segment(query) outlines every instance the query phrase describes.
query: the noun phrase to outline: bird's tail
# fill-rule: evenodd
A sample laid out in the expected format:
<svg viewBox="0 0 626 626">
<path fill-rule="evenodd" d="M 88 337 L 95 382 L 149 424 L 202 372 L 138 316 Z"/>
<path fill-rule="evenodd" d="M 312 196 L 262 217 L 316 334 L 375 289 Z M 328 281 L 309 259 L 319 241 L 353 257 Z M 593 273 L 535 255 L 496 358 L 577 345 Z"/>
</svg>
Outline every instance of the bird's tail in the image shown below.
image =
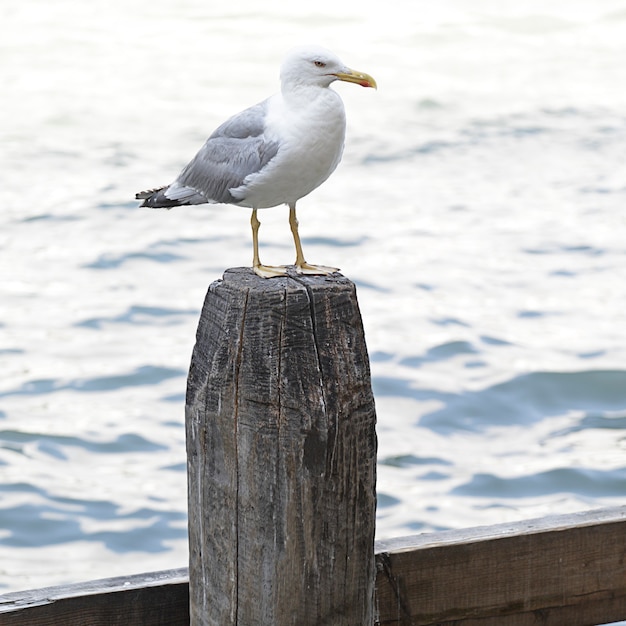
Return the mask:
<svg viewBox="0 0 626 626">
<path fill-rule="evenodd" d="M 161 208 L 171 208 L 176 206 L 200 204 L 211 202 L 201 192 L 175 182 L 170 185 L 137 193 L 135 198 L 139 200 L 144 200 L 140 207 Z"/>
<path fill-rule="evenodd" d="M 181 204 L 177 200 L 173 200 L 167 197 L 165 193 L 169 186 L 162 187 L 136 193 L 135 198 L 143 201 L 140 207 L 161 208 L 170 208 Z"/>
</svg>

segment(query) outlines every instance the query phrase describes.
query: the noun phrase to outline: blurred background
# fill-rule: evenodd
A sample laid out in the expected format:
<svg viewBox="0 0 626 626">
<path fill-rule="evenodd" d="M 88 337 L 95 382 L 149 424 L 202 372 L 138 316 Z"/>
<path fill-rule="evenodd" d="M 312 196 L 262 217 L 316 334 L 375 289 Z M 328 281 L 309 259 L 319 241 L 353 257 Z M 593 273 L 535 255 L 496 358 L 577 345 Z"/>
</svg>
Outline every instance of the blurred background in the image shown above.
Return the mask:
<svg viewBox="0 0 626 626">
<path fill-rule="evenodd" d="M 171 182 L 219 123 L 277 90 L 279 66 L 288 48 L 308 41 L 331 48 L 350 66 L 375 76 L 379 91 L 337 83 L 347 108 L 348 134 L 343 163 L 327 183 L 299 203 L 300 230 L 308 261 L 337 266 L 356 284 L 370 353 L 379 424 L 378 539 L 626 504 L 626 89 L 626 0 L 497 2 L 486 0 L 391 0 L 375 5 L 337 0 L 303 5 L 243 0 L 229 5 L 196 0 L 4 0 L 0 69 L 0 592 L 183 566 L 187 564 L 184 417 L 185 381 L 200 309 L 208 286 L 228 268 L 252 263 L 248 209 L 204 205 L 162 212 L 138 208 L 134 192 Z M 291 263 L 294 257 L 285 206 L 261 212 L 262 259 L 267 263 Z"/>
</svg>

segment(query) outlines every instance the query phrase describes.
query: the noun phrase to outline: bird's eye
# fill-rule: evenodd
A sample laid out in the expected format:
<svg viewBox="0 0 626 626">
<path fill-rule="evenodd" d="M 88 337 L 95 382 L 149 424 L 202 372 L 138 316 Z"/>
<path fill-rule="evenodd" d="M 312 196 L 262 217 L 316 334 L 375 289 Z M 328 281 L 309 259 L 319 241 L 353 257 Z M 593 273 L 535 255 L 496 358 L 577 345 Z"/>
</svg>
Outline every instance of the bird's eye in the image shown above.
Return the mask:
<svg viewBox="0 0 626 626">
<path fill-rule="evenodd" d="M 315 66 L 321 68 L 322 68 L 326 67 L 326 63 L 323 62 L 318 60 L 319 61 L 314 61 Z"/>
</svg>

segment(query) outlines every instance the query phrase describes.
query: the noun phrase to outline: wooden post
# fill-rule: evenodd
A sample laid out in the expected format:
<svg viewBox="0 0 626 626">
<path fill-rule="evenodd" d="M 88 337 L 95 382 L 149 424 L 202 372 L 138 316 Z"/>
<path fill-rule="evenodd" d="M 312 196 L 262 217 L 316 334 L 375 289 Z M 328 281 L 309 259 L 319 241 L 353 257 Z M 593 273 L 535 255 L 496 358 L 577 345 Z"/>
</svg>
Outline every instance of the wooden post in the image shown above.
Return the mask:
<svg viewBox="0 0 626 626">
<path fill-rule="evenodd" d="M 259 279 L 250 269 L 236 268 L 210 286 L 202 312 L 188 380 L 186 415 L 188 463 L 190 561 L 190 609 L 192 625 L 299 626 L 328 624 L 358 626 L 373 624 L 376 444 L 375 413 L 366 348 L 354 284 L 342 276 Z"/>
</svg>

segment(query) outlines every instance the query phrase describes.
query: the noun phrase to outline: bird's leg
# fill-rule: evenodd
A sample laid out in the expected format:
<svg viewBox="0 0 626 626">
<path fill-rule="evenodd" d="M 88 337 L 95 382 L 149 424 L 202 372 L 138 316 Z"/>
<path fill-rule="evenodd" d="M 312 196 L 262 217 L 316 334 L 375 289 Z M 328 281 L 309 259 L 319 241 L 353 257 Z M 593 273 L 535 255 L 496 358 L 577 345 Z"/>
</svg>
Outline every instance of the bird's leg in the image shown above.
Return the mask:
<svg viewBox="0 0 626 626">
<path fill-rule="evenodd" d="M 311 265 L 306 262 L 304 258 L 302 247 L 298 231 L 298 221 L 296 216 L 295 203 L 289 205 L 290 212 L 289 219 L 290 226 L 293 237 L 296 250 L 296 262 L 295 260 L 296 271 L 301 274 L 316 275 L 327 275 L 339 271 L 337 268 L 323 266 Z"/>
<path fill-rule="evenodd" d="M 253 243 L 253 271 L 259 276 L 265 278 L 270 278 L 280 276 L 285 276 L 287 272 L 285 267 L 267 266 L 262 265 L 259 258 L 258 241 L 258 233 L 260 225 L 260 222 L 257 217 L 257 210 L 253 209 L 251 218 L 251 222 Z"/>
</svg>

